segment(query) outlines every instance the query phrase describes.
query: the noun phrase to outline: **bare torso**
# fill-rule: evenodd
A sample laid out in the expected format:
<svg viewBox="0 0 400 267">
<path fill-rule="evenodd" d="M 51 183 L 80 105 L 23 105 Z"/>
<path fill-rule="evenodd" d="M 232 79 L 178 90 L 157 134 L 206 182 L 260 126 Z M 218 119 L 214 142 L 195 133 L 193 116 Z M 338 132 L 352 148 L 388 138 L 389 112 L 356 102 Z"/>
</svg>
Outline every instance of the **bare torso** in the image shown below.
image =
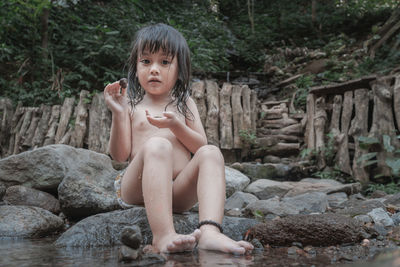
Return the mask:
<svg viewBox="0 0 400 267">
<path fill-rule="evenodd" d="M 173 149 L 173 177 L 174 179 L 187 164 L 191 157 L 190 152 L 186 148 L 175 136 L 170 129 L 166 128 L 158 128 L 150 124 L 146 117 L 145 110 L 149 111 L 150 115 L 155 116 L 162 116 L 163 108 L 159 108 L 147 105 L 142 102 L 136 105 L 132 116 L 132 145 L 130 159 L 131 160 L 135 157 L 136 153 L 140 150 L 141 146 L 151 137 L 162 137 L 167 139 L 171 142 Z M 183 115 L 179 113 L 173 105 L 168 106 L 168 111 L 173 111 L 181 121 L 185 122 L 185 119 Z"/>
</svg>

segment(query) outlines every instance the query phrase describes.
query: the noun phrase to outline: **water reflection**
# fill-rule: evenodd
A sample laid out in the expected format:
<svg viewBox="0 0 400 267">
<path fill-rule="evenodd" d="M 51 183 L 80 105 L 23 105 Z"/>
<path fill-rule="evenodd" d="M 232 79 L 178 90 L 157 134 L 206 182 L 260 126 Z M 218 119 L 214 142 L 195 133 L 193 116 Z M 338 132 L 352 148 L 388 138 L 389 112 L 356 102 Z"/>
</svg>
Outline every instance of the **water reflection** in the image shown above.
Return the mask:
<svg viewBox="0 0 400 267">
<path fill-rule="evenodd" d="M 0 266 L 134 266 L 134 263 L 128 263 L 118 262 L 119 246 L 109 247 L 83 248 L 58 248 L 53 245 L 55 238 L 29 239 L 4 239 L 0 240 Z M 166 264 L 150 266 L 238 266 L 327 266 L 331 264 L 331 260 L 328 256 L 318 253 L 314 254 L 304 253 L 288 248 L 270 248 L 263 251 L 256 251 L 250 255 L 240 256 L 235 256 L 223 253 L 201 250 L 197 250 L 193 253 L 188 253 L 167 255 L 163 255 L 166 259 Z"/>
</svg>

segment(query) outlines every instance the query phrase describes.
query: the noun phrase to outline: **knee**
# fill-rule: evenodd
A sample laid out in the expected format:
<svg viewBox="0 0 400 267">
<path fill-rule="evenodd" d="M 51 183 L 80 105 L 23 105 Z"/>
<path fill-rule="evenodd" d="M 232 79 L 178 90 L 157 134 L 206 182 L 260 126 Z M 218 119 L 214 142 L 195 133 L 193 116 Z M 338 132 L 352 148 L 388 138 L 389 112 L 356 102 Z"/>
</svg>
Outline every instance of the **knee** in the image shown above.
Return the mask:
<svg viewBox="0 0 400 267">
<path fill-rule="evenodd" d="M 219 148 L 213 145 L 205 145 L 198 149 L 198 150 L 196 153 L 196 154 L 199 158 L 201 162 L 208 161 L 212 161 L 219 164 L 224 164 L 224 159 L 222 154 Z"/>
<path fill-rule="evenodd" d="M 147 156 L 153 158 L 151 159 L 160 158 L 170 158 L 172 153 L 172 145 L 170 141 L 168 139 L 160 137 L 150 137 L 145 143 L 143 147 L 144 156 L 146 157 Z"/>
</svg>

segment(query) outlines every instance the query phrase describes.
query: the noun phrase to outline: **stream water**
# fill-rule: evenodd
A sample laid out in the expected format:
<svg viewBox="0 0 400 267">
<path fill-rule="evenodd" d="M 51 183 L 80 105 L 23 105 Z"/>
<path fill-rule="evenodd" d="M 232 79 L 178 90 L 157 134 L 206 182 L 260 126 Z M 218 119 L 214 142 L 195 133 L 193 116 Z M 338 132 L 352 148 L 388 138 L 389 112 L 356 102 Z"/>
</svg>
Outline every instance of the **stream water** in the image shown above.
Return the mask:
<svg viewBox="0 0 400 267">
<path fill-rule="evenodd" d="M 4 239 L 0 240 L 0 266 L 108 266 L 141 266 L 136 262 L 126 263 L 118 261 L 119 246 L 109 247 L 85 248 L 58 248 L 53 245 L 55 238 L 42 238 L 40 239 Z M 236 256 L 208 251 L 198 250 L 192 253 L 165 255 L 166 261 L 162 264 L 153 264 L 145 266 L 316 266 L 338 266 L 329 256 L 319 253 L 316 249 L 315 253 L 297 253 L 287 248 L 271 248 L 264 251 L 255 251 L 253 254 L 244 256 Z M 369 263 L 361 265 L 364 267 L 369 266 L 376 266 Z M 400 266 L 398 265 L 384 265 L 387 266 Z"/>
</svg>

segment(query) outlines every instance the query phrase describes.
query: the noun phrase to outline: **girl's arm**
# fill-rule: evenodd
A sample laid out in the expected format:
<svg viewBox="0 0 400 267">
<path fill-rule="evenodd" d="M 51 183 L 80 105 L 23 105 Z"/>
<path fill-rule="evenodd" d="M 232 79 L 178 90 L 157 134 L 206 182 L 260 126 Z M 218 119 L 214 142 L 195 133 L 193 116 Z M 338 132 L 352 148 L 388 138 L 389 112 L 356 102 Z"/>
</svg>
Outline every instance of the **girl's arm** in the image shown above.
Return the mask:
<svg viewBox="0 0 400 267">
<path fill-rule="evenodd" d="M 204 128 L 202 124 L 198 110 L 196 105 L 192 98 L 189 97 L 187 103 L 188 109 L 192 112 L 194 120 L 190 120 L 186 119 L 186 124 L 182 123 L 181 121 L 177 120 L 178 122 L 174 126 L 170 128 L 171 130 L 178 139 L 191 153 L 195 153 L 200 147 L 207 144 L 207 139 Z"/>
<path fill-rule="evenodd" d="M 200 116 L 195 103 L 190 97 L 187 102 L 187 105 L 193 115 L 194 120 L 188 120 L 188 119 L 184 122 L 176 118 L 176 114 L 173 112 L 164 112 L 162 118 L 151 117 L 149 113 L 146 111 L 147 118 L 150 123 L 155 126 L 161 128 L 169 128 L 177 138 L 191 153 L 195 153 L 200 147 L 207 144 L 207 140 L 205 132 L 200 119 Z"/>
<path fill-rule="evenodd" d="M 109 152 L 113 159 L 120 162 L 125 161 L 128 159 L 131 153 L 131 124 L 130 111 L 128 101 L 126 94 L 126 88 L 122 88 L 120 92 L 120 84 L 116 82 L 106 86 L 104 93 L 105 100 L 108 107 L 112 113 L 112 120 L 110 137 L 109 144 Z"/>
</svg>

